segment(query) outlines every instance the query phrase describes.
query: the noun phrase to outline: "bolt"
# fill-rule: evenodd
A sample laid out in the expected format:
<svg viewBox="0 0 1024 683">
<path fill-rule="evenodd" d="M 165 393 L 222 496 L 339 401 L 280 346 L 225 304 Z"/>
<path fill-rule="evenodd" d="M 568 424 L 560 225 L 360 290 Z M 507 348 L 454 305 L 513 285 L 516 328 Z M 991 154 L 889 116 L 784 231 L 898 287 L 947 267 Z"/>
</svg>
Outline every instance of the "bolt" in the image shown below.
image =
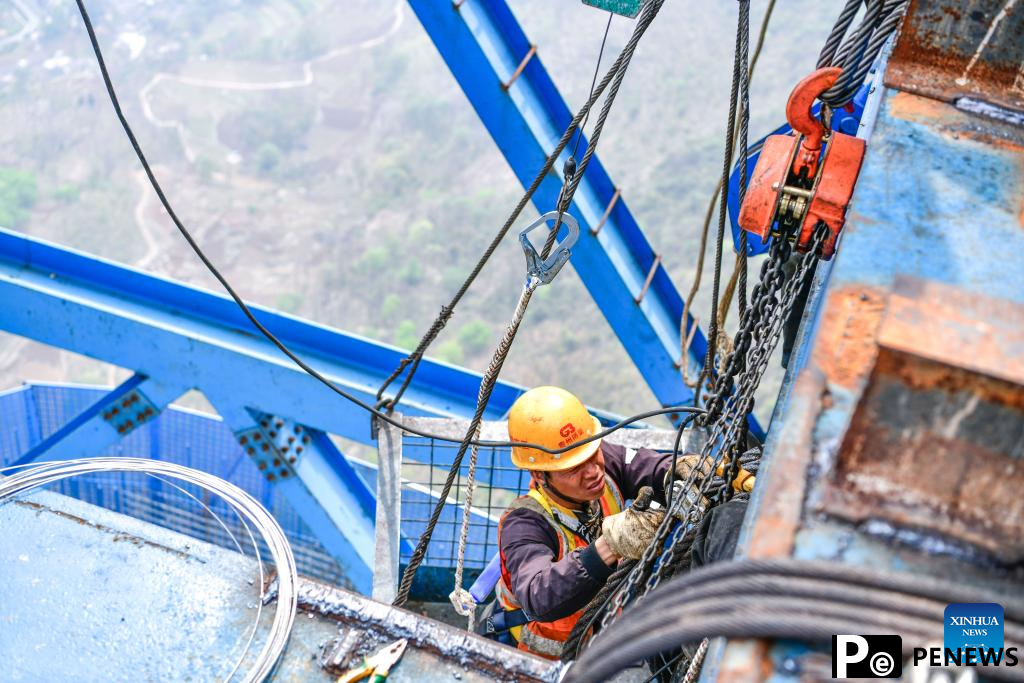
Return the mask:
<svg viewBox="0 0 1024 683">
<path fill-rule="evenodd" d="M 265 452 L 269 450 L 269 444 L 265 443 L 263 445 L 262 443 L 261 449 L 264 453 Z"/>
<path fill-rule="evenodd" d="M 287 478 L 289 475 L 288 471 L 283 469 L 282 469 L 280 473 L 280 476 L 283 478 Z"/>
<path fill-rule="evenodd" d="M 281 462 L 279 458 L 274 458 L 273 463 L 274 466 L 280 466 Z"/>
<path fill-rule="evenodd" d="M 275 422 L 275 426 L 278 430 L 279 429 L 282 427 L 283 427 L 283 422 L 279 420 Z"/>
<path fill-rule="evenodd" d="M 262 471 L 266 470 L 267 466 L 266 462 L 260 461 L 258 464 L 258 468 L 261 472 Z"/>
<path fill-rule="evenodd" d="M 250 455 L 253 455 L 255 452 L 255 450 L 252 446 L 248 447 L 246 452 Z"/>
<path fill-rule="evenodd" d="M 242 436 L 239 438 L 239 442 L 242 446 L 246 444 L 248 440 L 247 436 Z"/>
<path fill-rule="evenodd" d="M 253 435 L 253 439 L 254 441 L 258 441 L 262 438 L 261 434 L 257 433 Z"/>
<path fill-rule="evenodd" d="M 298 446 L 295 448 L 295 452 L 297 453 L 301 453 L 303 449 L 303 447 L 302 446 Z"/>
<path fill-rule="evenodd" d="M 288 458 L 288 462 L 291 464 L 293 464 L 297 462 L 297 458 L 294 456 L 292 456 Z"/>
<path fill-rule="evenodd" d="M 276 432 L 272 430 L 269 432 L 269 436 L 272 438 L 276 438 Z"/>
</svg>

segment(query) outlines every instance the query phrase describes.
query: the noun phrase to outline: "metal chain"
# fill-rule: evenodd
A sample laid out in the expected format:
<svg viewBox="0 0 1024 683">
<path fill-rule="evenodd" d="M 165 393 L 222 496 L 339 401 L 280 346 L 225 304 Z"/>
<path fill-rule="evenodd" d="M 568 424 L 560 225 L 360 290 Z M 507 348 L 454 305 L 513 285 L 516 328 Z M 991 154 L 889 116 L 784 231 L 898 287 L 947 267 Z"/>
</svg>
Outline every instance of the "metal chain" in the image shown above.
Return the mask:
<svg viewBox="0 0 1024 683">
<path fill-rule="evenodd" d="M 629 601 L 637 600 L 659 584 L 673 564 L 681 541 L 689 529 L 700 522 L 703 510 L 697 505 L 711 485 L 718 463 L 725 454 L 735 452 L 746 429 L 746 421 L 754 402 L 754 395 L 771 355 L 781 336 L 784 321 L 795 305 L 799 289 L 813 272 L 828 234 L 827 226 L 819 225 L 813 235 L 809 251 L 801 257 L 796 271 L 790 279 L 785 279 L 783 265 L 791 253 L 790 241 L 781 237 L 775 240 L 768 260 L 762 265 L 760 280 L 753 290 L 751 300 L 734 340 L 735 349 L 719 378 L 708 404 L 716 406 L 716 417 L 707 424 L 711 432 L 698 461 L 682 484 L 683 495 L 676 496 L 655 536 L 638 563 L 609 602 L 601 621 L 602 628 L 606 628 Z M 702 477 L 697 495 L 691 495 L 698 477 Z M 680 518 L 686 523 L 675 523 Z"/>
</svg>

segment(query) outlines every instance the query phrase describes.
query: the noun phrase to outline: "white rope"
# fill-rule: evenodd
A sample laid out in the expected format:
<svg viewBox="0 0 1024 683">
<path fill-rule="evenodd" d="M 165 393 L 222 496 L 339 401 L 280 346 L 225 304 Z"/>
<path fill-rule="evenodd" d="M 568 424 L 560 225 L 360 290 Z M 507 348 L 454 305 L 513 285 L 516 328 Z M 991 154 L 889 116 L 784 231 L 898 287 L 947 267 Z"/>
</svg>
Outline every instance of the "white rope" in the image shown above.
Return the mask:
<svg viewBox="0 0 1024 683">
<path fill-rule="evenodd" d="M 457 613 L 468 618 L 468 630 L 473 631 L 475 624 L 475 609 L 477 603 L 469 591 L 463 588 L 463 577 L 465 558 L 472 508 L 472 501 L 475 488 L 475 475 L 478 456 L 478 445 L 473 445 L 471 449 L 467 475 L 465 499 L 461 524 L 455 571 L 454 589 L 450 595 L 450 601 Z M 532 276 L 527 279 L 512 318 L 481 381 L 478 402 L 484 401 L 486 388 L 500 369 L 524 316 L 533 293 L 541 283 L 537 277 Z M 472 440 L 478 441 L 481 433 L 481 425 L 477 424 Z"/>
<path fill-rule="evenodd" d="M 704 638 L 701 643 L 696 652 L 691 660 L 689 667 L 683 679 L 683 683 L 694 683 L 699 675 L 702 668 L 703 662 L 709 647 L 709 638 Z"/>
</svg>

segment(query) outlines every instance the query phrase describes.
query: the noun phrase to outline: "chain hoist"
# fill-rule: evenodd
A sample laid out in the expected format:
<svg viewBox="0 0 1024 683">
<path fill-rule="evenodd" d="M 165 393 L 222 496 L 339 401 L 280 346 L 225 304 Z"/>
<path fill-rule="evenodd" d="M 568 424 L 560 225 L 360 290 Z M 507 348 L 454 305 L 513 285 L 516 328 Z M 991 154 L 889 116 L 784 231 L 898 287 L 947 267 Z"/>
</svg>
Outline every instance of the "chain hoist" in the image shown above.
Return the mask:
<svg viewBox="0 0 1024 683">
<path fill-rule="evenodd" d="M 790 95 L 786 109 L 787 119 L 794 130 L 790 134 L 769 136 L 765 141 L 740 210 L 739 226 L 766 241 L 768 237 L 791 240 L 798 252 L 810 249 L 812 234 L 819 224 L 825 223 L 829 231 L 821 256 L 827 260 L 832 256 L 864 157 L 865 141 L 854 136 L 831 130 L 831 110 L 827 105 L 821 107 L 822 119 L 812 114 L 812 104 L 839 79 L 843 69 L 834 66 L 817 70 L 799 82 Z"/>
</svg>

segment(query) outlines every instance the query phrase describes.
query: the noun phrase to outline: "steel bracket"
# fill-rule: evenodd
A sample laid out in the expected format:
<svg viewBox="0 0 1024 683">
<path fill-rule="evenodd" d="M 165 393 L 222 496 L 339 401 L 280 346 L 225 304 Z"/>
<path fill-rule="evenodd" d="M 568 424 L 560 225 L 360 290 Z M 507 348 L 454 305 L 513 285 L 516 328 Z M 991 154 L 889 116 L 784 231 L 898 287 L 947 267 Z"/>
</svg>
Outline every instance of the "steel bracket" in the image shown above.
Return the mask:
<svg viewBox="0 0 1024 683">
<path fill-rule="evenodd" d="M 101 416 L 109 424 L 122 436 L 126 435 L 141 425 L 150 421 L 160 414 L 160 410 L 140 389 L 136 388 L 124 395 L 116 398 L 101 409 Z"/>
</svg>

